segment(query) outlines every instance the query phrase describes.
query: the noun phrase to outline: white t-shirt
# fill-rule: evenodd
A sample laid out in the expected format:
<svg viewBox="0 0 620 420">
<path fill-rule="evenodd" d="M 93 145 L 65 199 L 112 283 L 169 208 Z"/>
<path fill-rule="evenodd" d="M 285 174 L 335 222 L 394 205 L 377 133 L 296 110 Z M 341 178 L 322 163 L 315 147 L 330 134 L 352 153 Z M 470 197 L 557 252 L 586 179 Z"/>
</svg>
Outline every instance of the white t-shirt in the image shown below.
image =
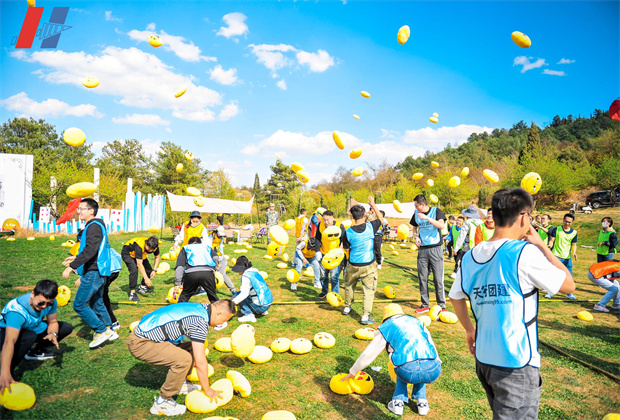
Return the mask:
<svg viewBox="0 0 620 420">
<path fill-rule="evenodd" d="M 518 274 L 521 290 L 524 295 L 530 292 L 535 288 L 546 291 L 553 295 L 558 292 L 566 277 L 565 272 L 551 264 L 540 250 L 532 244 L 527 244 L 523 249 L 518 265 Z M 479 244 L 471 251 L 476 261 L 482 263 L 489 261 L 498 249 L 508 239 L 501 239 L 493 242 L 486 241 Z M 461 270 L 459 270 L 449 293 L 450 299 L 467 299 L 467 295 L 462 290 Z M 537 301 L 533 298 L 525 298 L 524 320 L 531 320 L 537 313 Z M 528 365 L 540 368 L 540 356 L 536 345 L 532 345 L 532 357 Z M 532 324 L 528 328 L 529 338 L 537 338 L 536 324 Z"/>
</svg>

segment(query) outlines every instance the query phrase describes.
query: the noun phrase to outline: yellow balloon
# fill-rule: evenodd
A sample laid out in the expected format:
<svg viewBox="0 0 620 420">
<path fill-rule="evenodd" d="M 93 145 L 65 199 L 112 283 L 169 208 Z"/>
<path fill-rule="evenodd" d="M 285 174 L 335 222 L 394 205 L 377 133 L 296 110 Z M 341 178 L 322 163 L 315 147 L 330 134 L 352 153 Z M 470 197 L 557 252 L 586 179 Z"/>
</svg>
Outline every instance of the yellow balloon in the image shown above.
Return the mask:
<svg viewBox="0 0 620 420">
<path fill-rule="evenodd" d="M 438 113 L 433 113 L 433 117 L 438 118 Z"/>
<path fill-rule="evenodd" d="M 288 233 L 280 226 L 276 225 L 269 228 L 269 234 L 271 239 L 279 245 L 282 246 L 286 245 L 288 243 L 289 239 Z"/>
<path fill-rule="evenodd" d="M 81 146 L 85 142 L 86 138 L 85 133 L 80 129 L 75 127 L 71 127 L 64 131 L 63 136 L 64 141 L 69 145 L 74 147 Z"/>
<path fill-rule="evenodd" d="M 305 354 L 310 352 L 312 348 L 312 342 L 304 338 L 299 338 L 292 340 L 290 349 L 293 353 L 298 354 Z"/>
<path fill-rule="evenodd" d="M 395 294 L 393 289 L 392 286 L 385 286 L 384 290 L 384 294 L 385 294 L 387 298 L 391 299 L 395 298 Z"/>
<path fill-rule="evenodd" d="M 410 27 L 407 25 L 403 25 L 399 30 L 397 34 L 397 39 L 399 43 L 399 44 L 404 45 L 408 40 L 410 36 Z"/>
<path fill-rule="evenodd" d="M 460 178 L 458 176 L 454 176 L 449 179 L 448 184 L 451 188 L 455 188 L 459 186 L 461 182 Z"/>
<path fill-rule="evenodd" d="M 521 187 L 529 193 L 533 195 L 537 194 L 540 190 L 542 186 L 542 180 L 539 174 L 534 172 L 529 172 L 531 173 L 526 174 L 521 181 Z"/>
<path fill-rule="evenodd" d="M 292 283 L 295 283 L 299 281 L 300 275 L 296 270 L 292 269 L 287 271 L 287 280 Z"/>
<path fill-rule="evenodd" d="M 309 177 L 307 173 L 303 170 L 301 170 L 297 172 L 297 177 L 300 182 L 305 184 L 305 183 L 309 182 Z"/>
<path fill-rule="evenodd" d="M 430 116 L 429 121 L 433 123 L 438 123 L 438 118 L 436 117 L 431 117 Z"/>
<path fill-rule="evenodd" d="M 427 328 L 431 325 L 432 321 L 430 317 L 426 315 L 423 315 L 417 318 L 417 319 L 423 323 Z"/>
<path fill-rule="evenodd" d="M 468 167 L 464 167 L 461 172 L 461 177 L 467 177 L 469 174 L 469 169 Z"/>
<path fill-rule="evenodd" d="M 187 88 L 186 87 L 182 87 L 176 92 L 174 96 L 177 98 L 181 97 L 182 95 L 186 93 Z"/>
<path fill-rule="evenodd" d="M 6 387 L 0 395 L 0 404 L 10 410 L 19 411 L 31 408 L 36 403 L 36 397 L 33 389 L 29 385 L 19 382 L 9 384 L 10 390 Z"/>
<path fill-rule="evenodd" d="M 343 301 L 340 295 L 336 293 L 332 292 L 331 292 L 327 294 L 326 298 L 329 304 L 334 307 L 338 307 L 342 305 Z"/>
<path fill-rule="evenodd" d="M 194 196 L 196 197 L 201 195 L 201 194 L 200 190 L 194 187 L 187 187 L 186 191 L 190 196 Z"/>
<path fill-rule="evenodd" d="M 368 98 L 370 97 L 370 94 L 369 93 L 365 91 L 362 91 L 360 92 L 363 97 Z"/>
<path fill-rule="evenodd" d="M 399 200 L 394 200 L 393 203 L 392 202 L 394 208 L 397 212 L 402 213 L 401 207 L 400 206 L 401 204 Z"/>
<path fill-rule="evenodd" d="M 204 197 L 200 196 L 196 197 L 194 197 L 193 200 L 194 204 L 198 207 L 203 207 L 205 203 L 205 201 Z"/>
<path fill-rule="evenodd" d="M 374 386 L 374 382 L 368 374 L 364 372 L 358 372 L 354 377 L 349 379 L 353 392 L 363 395 L 369 394 L 373 390 Z"/>
<path fill-rule="evenodd" d="M 424 174 L 422 173 L 416 173 L 412 175 L 412 179 L 415 181 L 419 180 L 424 177 Z"/>
<path fill-rule="evenodd" d="M 369 328 L 361 328 L 355 331 L 355 337 L 362 340 L 370 340 L 374 339 L 375 329 L 371 328 L 367 327 Z"/>
<path fill-rule="evenodd" d="M 458 318 L 456 314 L 453 313 L 448 311 L 442 311 L 439 316 L 440 321 L 446 323 L 450 324 L 454 324 L 458 322 Z"/>
<path fill-rule="evenodd" d="M 160 37 L 156 35 L 151 35 L 148 40 L 149 44 L 154 47 L 157 47 L 161 46 L 163 42 L 162 41 Z"/>
<path fill-rule="evenodd" d="M 433 179 L 428 179 L 427 181 L 427 185 L 430 187 L 433 187 L 434 186 L 434 182 Z"/>
<path fill-rule="evenodd" d="M 176 171 L 179 173 L 183 171 L 184 165 L 181 163 L 179 163 L 176 167 Z"/>
<path fill-rule="evenodd" d="M 333 392 L 341 395 L 345 395 L 353 393 L 353 390 L 351 389 L 351 385 L 349 380 L 343 381 L 341 380 L 349 373 L 342 373 L 334 376 L 330 381 L 330 388 Z"/>
<path fill-rule="evenodd" d="M 294 414 L 288 411 L 284 410 L 275 410 L 277 411 L 272 411 L 265 413 L 261 419 L 262 420 L 296 420 L 296 418 Z"/>
<path fill-rule="evenodd" d="M 276 267 L 279 269 L 287 269 L 288 267 L 287 263 L 285 262 L 282 262 L 278 263 Z"/>
<path fill-rule="evenodd" d="M 431 161 L 431 166 L 437 168 L 440 166 L 438 162 L 434 161 Z"/>
<path fill-rule="evenodd" d="M 362 155 L 362 149 L 358 148 L 357 149 L 353 149 L 350 153 L 350 158 L 352 159 L 356 159 Z"/>
<path fill-rule="evenodd" d="M 430 197 L 431 202 L 436 204 L 436 202 L 437 204 L 439 200 L 438 198 L 435 194 L 431 194 Z"/>
<path fill-rule="evenodd" d="M 194 158 L 194 153 L 190 152 L 186 152 L 185 154 L 185 158 L 189 161 L 192 161 Z"/>
<path fill-rule="evenodd" d="M 300 163 L 295 162 L 291 164 L 291 166 L 292 170 L 296 173 L 305 169 L 304 168 Z"/>
<path fill-rule="evenodd" d="M 397 229 L 397 235 L 399 239 L 403 240 L 407 239 L 410 230 L 408 225 L 403 223 L 404 224 L 400 224 Z"/>
<path fill-rule="evenodd" d="M 283 226 L 285 230 L 290 230 L 294 228 L 295 226 L 295 220 L 293 219 L 287 219 L 283 225 Z"/>
<path fill-rule="evenodd" d="M 251 386 L 248 380 L 239 372 L 233 370 L 229 370 L 226 374 L 226 378 L 230 380 L 233 386 L 233 390 L 238 393 L 242 397 L 248 397 L 251 393 Z"/>
<path fill-rule="evenodd" d="M 519 31 L 514 31 L 511 35 L 513 42 L 517 45 L 522 48 L 527 48 L 531 46 L 531 41 L 529 37 L 523 33 Z"/>
<path fill-rule="evenodd" d="M 327 349 L 333 347 L 335 344 L 335 339 L 333 335 L 329 333 L 325 332 L 320 332 L 316 334 L 315 335 L 313 340 L 316 346 L 320 348 Z"/>
<path fill-rule="evenodd" d="M 254 328 L 248 324 L 242 324 L 232 333 L 231 338 L 231 345 L 233 353 L 238 357 L 244 358 L 250 355 L 254 349 L 255 345 L 255 340 L 254 336 L 255 332 Z"/>
<path fill-rule="evenodd" d="M 98 86 L 100 82 L 99 79 L 93 76 L 90 76 L 83 79 L 82 83 L 85 87 L 90 88 L 94 88 Z"/>
<path fill-rule="evenodd" d="M 486 168 L 483 172 L 483 176 L 489 181 L 493 183 L 497 183 L 499 181 L 499 177 L 498 176 L 494 171 L 487 169 Z"/>
<path fill-rule="evenodd" d="M 66 192 L 69 197 L 74 198 L 79 198 L 86 197 L 91 195 L 95 192 L 97 188 L 94 183 L 86 182 L 77 183 L 72 185 L 67 188 Z"/>
<path fill-rule="evenodd" d="M 578 313 L 577 316 L 580 320 L 588 321 L 592 321 L 593 320 L 593 316 L 592 315 L 589 311 L 582 311 Z"/>
<path fill-rule="evenodd" d="M 283 337 L 281 337 L 273 341 L 270 347 L 273 352 L 278 353 L 282 353 L 287 351 L 290 349 L 291 341 L 290 339 Z"/>
<path fill-rule="evenodd" d="M 322 266 L 326 269 L 331 269 L 335 268 L 340 265 L 340 264 L 344 258 L 344 251 L 340 248 L 335 248 L 326 253 L 323 257 L 321 262 Z"/>
<path fill-rule="evenodd" d="M 344 142 L 340 139 L 339 135 L 335 130 L 333 133 L 333 137 L 334 141 L 338 148 L 342 150 L 343 148 L 344 150 L 345 146 Z"/>
<path fill-rule="evenodd" d="M 249 355 L 248 358 L 252 363 L 259 364 L 265 363 L 272 359 L 273 353 L 271 349 L 265 346 L 258 345 L 254 347 L 253 353 Z"/>
<path fill-rule="evenodd" d="M 359 115 L 355 114 L 353 114 L 353 118 L 356 119 L 360 119 Z"/>
<path fill-rule="evenodd" d="M 361 167 L 357 167 L 359 168 L 355 168 L 352 172 L 352 174 L 354 177 L 358 177 L 360 176 L 364 173 L 364 169 Z"/>
</svg>

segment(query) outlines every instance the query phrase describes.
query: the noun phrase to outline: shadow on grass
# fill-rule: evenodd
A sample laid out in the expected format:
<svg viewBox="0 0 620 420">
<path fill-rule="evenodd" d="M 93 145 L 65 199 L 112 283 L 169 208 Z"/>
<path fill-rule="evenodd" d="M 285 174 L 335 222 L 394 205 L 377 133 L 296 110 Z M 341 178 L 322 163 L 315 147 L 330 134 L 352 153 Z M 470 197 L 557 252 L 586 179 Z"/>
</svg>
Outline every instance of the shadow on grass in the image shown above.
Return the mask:
<svg viewBox="0 0 620 420">
<path fill-rule="evenodd" d="M 587 337 L 596 338 L 606 342 L 612 345 L 618 345 L 618 329 L 614 327 L 592 324 L 585 326 L 574 325 L 562 323 L 556 321 L 538 318 L 538 327 L 547 328 L 552 330 L 580 334 Z M 544 337 L 543 340 L 547 340 Z"/>
<path fill-rule="evenodd" d="M 19 381 L 26 371 L 31 371 L 36 369 L 45 363 L 51 363 L 47 361 L 28 360 L 24 359 L 16 368 L 14 378 Z M 56 356 L 51 361 L 52 367 L 56 368 L 62 368 L 65 353 L 69 353 L 74 351 L 76 347 L 65 345 L 62 341 L 58 344 L 60 345 L 60 349 L 58 350 L 52 347 L 54 349 L 53 352 Z M 0 417 L 0 419 L 4 419 L 6 417 Z"/>
<path fill-rule="evenodd" d="M 616 376 L 620 375 L 620 369 L 618 364 L 611 361 L 605 360 L 572 348 L 565 347 L 555 344 L 552 345 L 578 359 L 594 366 Z M 558 353 L 550 348 L 546 348 L 549 352 L 544 356 L 547 358 L 562 360 L 570 360 L 571 362 L 578 363 L 571 359 L 570 359 L 563 355 Z M 605 380 L 609 380 L 605 376 Z"/>
<path fill-rule="evenodd" d="M 245 365 L 246 364 L 244 360 L 244 359 L 234 356 L 235 355 L 225 354 L 227 355 L 222 355 L 220 358 L 220 362 L 224 365 L 230 368 L 239 368 Z"/>
<path fill-rule="evenodd" d="M 125 376 L 125 382 L 130 386 L 144 388 L 154 390 L 159 390 L 166 379 L 168 368 L 163 366 L 156 366 L 141 362 L 137 362 L 134 366 L 130 368 Z"/>
</svg>

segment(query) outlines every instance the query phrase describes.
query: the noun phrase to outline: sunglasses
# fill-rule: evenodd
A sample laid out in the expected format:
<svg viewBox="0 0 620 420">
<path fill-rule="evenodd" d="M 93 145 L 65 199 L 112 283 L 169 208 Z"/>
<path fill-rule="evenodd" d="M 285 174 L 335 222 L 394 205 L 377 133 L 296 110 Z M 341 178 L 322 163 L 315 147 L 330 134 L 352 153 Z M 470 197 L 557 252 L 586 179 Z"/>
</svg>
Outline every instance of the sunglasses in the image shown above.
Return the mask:
<svg viewBox="0 0 620 420">
<path fill-rule="evenodd" d="M 35 304 L 37 307 L 44 308 L 50 306 L 52 306 L 54 302 L 42 301 L 40 301 Z"/>
<path fill-rule="evenodd" d="M 341 234 L 339 233 L 329 233 L 331 234 L 327 234 L 328 239 L 330 237 L 337 237 Z"/>
</svg>

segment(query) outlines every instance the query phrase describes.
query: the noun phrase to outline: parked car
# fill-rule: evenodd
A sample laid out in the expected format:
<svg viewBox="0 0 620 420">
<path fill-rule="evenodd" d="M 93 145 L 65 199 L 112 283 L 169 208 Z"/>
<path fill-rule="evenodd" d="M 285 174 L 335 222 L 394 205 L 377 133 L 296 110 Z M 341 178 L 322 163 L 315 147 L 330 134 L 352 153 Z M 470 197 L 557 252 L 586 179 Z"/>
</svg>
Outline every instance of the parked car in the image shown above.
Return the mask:
<svg viewBox="0 0 620 420">
<path fill-rule="evenodd" d="M 612 191 L 614 196 L 614 204 L 620 204 L 620 183 L 612 190 L 607 190 L 596 191 L 588 195 L 586 199 L 586 204 L 590 206 L 596 210 L 602 206 L 612 206 Z"/>
</svg>

